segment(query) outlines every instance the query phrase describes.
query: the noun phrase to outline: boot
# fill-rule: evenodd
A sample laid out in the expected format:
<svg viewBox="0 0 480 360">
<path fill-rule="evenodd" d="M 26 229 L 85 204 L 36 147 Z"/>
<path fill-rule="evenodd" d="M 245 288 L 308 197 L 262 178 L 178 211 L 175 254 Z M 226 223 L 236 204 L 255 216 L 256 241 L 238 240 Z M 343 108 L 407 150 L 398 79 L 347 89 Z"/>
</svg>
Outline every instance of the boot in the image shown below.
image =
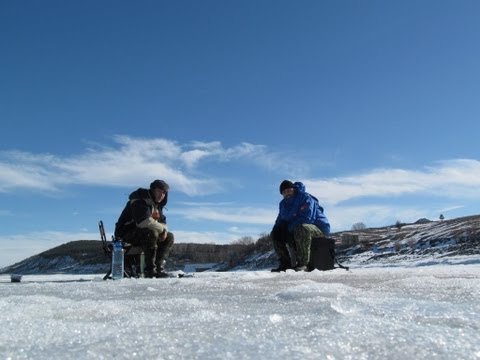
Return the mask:
<svg viewBox="0 0 480 360">
<path fill-rule="evenodd" d="M 166 261 L 173 246 L 174 241 L 174 237 L 172 233 L 168 232 L 165 240 L 158 243 L 157 257 L 156 264 L 157 274 L 156 278 L 161 278 L 168 277 L 168 274 L 166 270 Z"/>
<path fill-rule="evenodd" d="M 166 261 L 166 260 L 161 259 L 161 260 L 157 262 L 157 270 L 156 277 L 159 278 L 164 278 L 168 277 L 168 274 L 165 269 Z"/>
<path fill-rule="evenodd" d="M 298 265 L 293 269 L 297 272 L 302 271 L 306 271 L 308 270 L 307 266 L 302 265 Z"/>
<path fill-rule="evenodd" d="M 270 270 L 272 271 L 270 272 L 283 272 L 289 269 L 291 269 L 291 265 L 288 262 L 284 261 L 280 261 L 280 263 L 278 267 Z"/>
<path fill-rule="evenodd" d="M 157 249 L 155 248 L 144 248 L 143 251 L 144 251 L 145 259 L 145 277 L 147 278 L 151 278 L 156 277 L 157 271 L 155 262 Z"/>
</svg>

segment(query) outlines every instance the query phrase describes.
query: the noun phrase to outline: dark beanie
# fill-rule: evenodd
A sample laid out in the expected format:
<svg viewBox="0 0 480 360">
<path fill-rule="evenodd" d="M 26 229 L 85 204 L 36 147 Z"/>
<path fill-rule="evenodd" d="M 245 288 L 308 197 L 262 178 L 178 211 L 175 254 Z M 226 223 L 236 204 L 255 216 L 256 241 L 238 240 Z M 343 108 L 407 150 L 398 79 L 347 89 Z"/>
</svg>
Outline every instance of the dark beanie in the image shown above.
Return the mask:
<svg viewBox="0 0 480 360">
<path fill-rule="evenodd" d="M 294 188 L 294 183 L 288 180 L 284 180 L 280 185 L 280 193 L 282 194 L 284 190 L 290 188 Z"/>
<path fill-rule="evenodd" d="M 158 188 L 164 191 L 164 192 L 168 192 L 169 190 L 169 186 L 165 181 L 161 180 L 154 180 L 150 185 L 150 190 L 152 190 L 156 188 Z"/>
</svg>

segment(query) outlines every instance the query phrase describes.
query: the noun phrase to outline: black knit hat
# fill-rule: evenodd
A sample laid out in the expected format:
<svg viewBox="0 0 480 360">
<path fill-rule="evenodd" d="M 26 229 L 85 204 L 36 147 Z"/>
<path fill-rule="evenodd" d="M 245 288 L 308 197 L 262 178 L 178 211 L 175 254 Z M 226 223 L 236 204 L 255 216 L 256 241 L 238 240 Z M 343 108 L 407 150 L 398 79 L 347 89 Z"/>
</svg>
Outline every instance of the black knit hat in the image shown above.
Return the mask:
<svg viewBox="0 0 480 360">
<path fill-rule="evenodd" d="M 284 180 L 280 185 L 280 193 L 282 194 L 284 190 L 290 188 L 294 188 L 294 183 L 288 180 Z"/>
<path fill-rule="evenodd" d="M 152 190 L 156 188 L 158 188 L 164 191 L 164 192 L 168 192 L 169 190 L 169 186 L 165 181 L 161 180 L 154 180 L 150 185 L 150 190 Z"/>
</svg>

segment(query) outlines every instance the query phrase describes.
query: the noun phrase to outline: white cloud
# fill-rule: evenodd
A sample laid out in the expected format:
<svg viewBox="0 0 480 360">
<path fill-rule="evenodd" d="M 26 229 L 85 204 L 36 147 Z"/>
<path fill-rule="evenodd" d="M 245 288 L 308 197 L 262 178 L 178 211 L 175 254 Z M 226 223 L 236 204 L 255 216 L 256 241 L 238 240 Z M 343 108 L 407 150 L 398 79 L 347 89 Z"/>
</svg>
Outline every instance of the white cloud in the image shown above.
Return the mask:
<svg viewBox="0 0 480 360">
<path fill-rule="evenodd" d="M 392 225 L 398 220 L 405 222 L 413 222 L 424 217 L 435 220 L 441 212 L 445 212 L 457 209 L 462 206 L 453 206 L 440 210 L 414 204 L 400 205 L 393 202 L 389 204 L 359 205 L 355 206 L 332 205 L 325 207 L 325 213 L 328 218 L 333 232 L 349 230 L 354 223 L 362 222 L 368 227 L 376 227 Z M 203 221 L 217 223 L 235 224 L 228 228 L 229 233 L 239 236 L 252 236 L 256 239 L 260 233 L 269 232 L 274 224 L 278 212 L 276 204 L 269 208 L 256 208 L 227 206 L 198 204 L 192 203 L 190 208 L 179 208 L 169 211 L 172 216 L 180 216 L 192 221 Z"/>
<path fill-rule="evenodd" d="M 240 238 L 239 234 L 236 233 L 224 232 L 207 231 L 203 232 L 187 231 L 178 230 L 174 231 L 175 237 L 175 241 L 178 243 L 189 243 L 212 244 L 228 244 Z"/>
<path fill-rule="evenodd" d="M 27 188 L 40 191 L 55 191 L 58 179 L 55 175 L 55 171 L 49 168 L 49 163 L 54 157 L 47 155 L 37 156 L 30 154 L 16 151 L 0 152 L 0 192 L 7 192 L 17 188 Z"/>
<path fill-rule="evenodd" d="M 420 218 L 428 216 L 432 210 L 408 206 L 398 206 L 394 205 L 379 205 L 357 206 L 333 206 L 326 209 L 325 212 L 330 222 L 332 231 L 339 231 L 350 230 L 353 224 L 358 222 L 362 222 L 368 227 L 374 227 L 392 225 L 398 220 L 405 222 L 414 222 Z"/>
<path fill-rule="evenodd" d="M 199 205 L 199 206 L 170 210 L 170 213 L 187 218 L 190 220 L 205 220 L 219 222 L 262 225 L 271 225 L 275 221 L 277 214 L 275 204 L 271 209 L 267 209 L 244 207 L 235 207 L 205 206 Z"/>
<path fill-rule="evenodd" d="M 258 145 L 245 142 L 229 148 L 224 148 L 221 143 L 217 141 L 213 142 L 191 142 L 191 146 L 202 150 L 200 152 L 191 156 L 196 155 L 196 160 L 204 159 L 209 157 L 217 159 L 224 162 L 238 160 L 246 160 L 259 167 L 271 171 L 276 171 L 288 174 L 299 175 L 306 173 L 308 167 L 301 159 L 292 157 L 282 153 L 272 152 L 266 145 Z"/>
<path fill-rule="evenodd" d="M 217 177 L 209 176 L 212 162 L 243 162 L 269 170 L 281 171 L 292 176 L 303 167 L 278 153 L 271 152 L 266 146 L 247 143 L 242 143 L 229 147 L 224 147 L 221 142 L 194 142 L 182 144 L 166 139 L 148 139 L 125 136 L 115 136 L 112 146 L 92 145 L 82 153 L 70 156 L 60 156 L 49 154 L 35 154 L 18 151 L 0 151 L 0 192 L 9 192 L 20 188 L 55 193 L 72 184 L 131 187 L 149 183 L 152 179 L 160 177 L 168 181 L 175 189 L 193 196 L 224 191 L 233 182 L 223 185 Z M 480 199 L 480 161 L 469 159 L 455 159 L 441 162 L 421 169 L 376 169 L 342 177 L 319 179 L 311 178 L 303 181 L 308 191 L 318 197 L 326 209 L 327 215 L 335 228 L 348 229 L 353 223 L 361 221 L 369 225 L 373 223 L 382 224 L 394 217 L 407 221 L 424 215 L 425 211 L 415 206 L 402 208 L 396 201 L 412 195 L 428 195 L 438 199 Z M 181 204 L 182 208 L 171 209 L 170 213 L 200 221 L 204 220 L 231 224 L 241 229 L 249 225 L 272 226 L 277 214 L 277 204 L 266 204 L 265 208 L 237 207 L 232 203 L 225 202 L 215 204 L 203 203 Z M 376 199 L 388 200 L 390 204 L 348 207 L 346 202 L 362 198 L 369 199 L 370 204 Z M 9 211 L 0 211 L 0 216 L 9 216 Z M 209 165 L 201 168 L 208 159 Z M 238 181 L 248 181 L 241 177 Z"/>
<path fill-rule="evenodd" d="M 220 206 L 216 205 L 208 206 L 204 204 L 191 204 L 192 208 L 179 208 L 169 211 L 172 216 L 181 216 L 189 220 L 237 224 L 242 225 L 234 225 L 228 228 L 230 234 L 229 239 L 233 236 L 244 236 L 248 233 L 255 238 L 262 232 L 269 232 L 274 223 L 277 215 L 277 208 L 276 204 L 269 208 L 259 208 Z M 408 206 L 398 206 L 393 204 L 388 205 L 346 206 L 331 206 L 326 208 L 325 212 L 329 220 L 334 231 L 349 230 L 354 223 L 359 222 L 363 222 L 368 226 L 383 226 L 398 220 L 409 222 L 413 221 L 431 214 L 431 210 L 427 209 Z M 259 230 L 259 225 L 264 230 Z M 202 239 L 205 237 L 198 235 Z"/>
<path fill-rule="evenodd" d="M 427 167 L 420 171 L 397 169 L 377 169 L 353 176 L 320 180 L 312 179 L 304 181 L 308 191 L 317 196 L 325 203 L 333 205 L 352 199 L 364 197 L 391 197 L 414 194 L 426 194 L 440 197 L 461 198 L 480 198 L 480 161 L 464 159 L 440 162 L 434 167 Z"/>
<path fill-rule="evenodd" d="M 181 156 L 181 160 L 185 163 L 188 168 L 191 168 L 195 166 L 201 159 L 209 156 L 210 155 L 207 151 L 196 149 L 193 150 L 184 152 Z"/>
<path fill-rule="evenodd" d="M 459 209 L 464 208 L 464 205 L 453 205 L 443 208 L 439 209 L 435 212 L 440 213 L 444 213 L 452 211 Z"/>
<path fill-rule="evenodd" d="M 229 148 L 224 148 L 220 142 L 203 143 L 195 142 L 184 145 L 165 139 L 154 139 L 134 138 L 126 136 L 114 136 L 115 145 L 111 147 L 92 144 L 84 153 L 70 156 L 57 156 L 49 154 L 35 154 L 19 151 L 8 151 L 0 152 L 0 192 L 7 192 L 19 188 L 27 188 L 32 190 L 54 192 L 61 190 L 63 186 L 71 184 L 119 186 L 135 186 L 155 178 L 162 177 L 180 191 L 190 195 L 199 195 L 223 191 L 223 187 L 216 178 L 206 176 L 200 177 L 189 172 L 205 157 L 218 162 L 246 160 L 258 166 L 263 166 L 261 159 L 270 157 L 265 146 L 245 143 Z"/>
</svg>

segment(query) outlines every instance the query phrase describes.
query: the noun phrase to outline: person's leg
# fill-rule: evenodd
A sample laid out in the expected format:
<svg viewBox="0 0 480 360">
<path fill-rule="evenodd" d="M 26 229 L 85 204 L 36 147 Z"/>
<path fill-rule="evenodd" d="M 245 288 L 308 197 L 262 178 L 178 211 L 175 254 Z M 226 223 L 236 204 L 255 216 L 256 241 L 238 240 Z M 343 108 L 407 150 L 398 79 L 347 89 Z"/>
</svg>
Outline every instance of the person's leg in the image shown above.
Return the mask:
<svg viewBox="0 0 480 360">
<path fill-rule="evenodd" d="M 274 249 L 278 257 L 279 261 L 279 266 L 271 271 L 276 272 L 284 271 L 291 268 L 291 261 L 289 253 L 287 246 L 287 243 L 292 235 L 288 233 L 288 229 L 286 225 L 282 224 L 274 226 L 274 227 L 271 233 L 271 237 L 273 244 Z"/>
<path fill-rule="evenodd" d="M 306 271 L 310 260 L 310 251 L 312 239 L 318 237 L 322 237 L 324 236 L 321 230 L 316 226 L 312 224 L 301 224 L 294 229 L 294 239 L 296 247 L 297 264 L 295 268 L 296 271 Z"/>
<path fill-rule="evenodd" d="M 170 232 L 167 232 L 166 240 L 162 241 L 158 241 L 157 244 L 156 264 L 157 274 L 158 277 L 162 277 L 169 276 L 166 274 L 165 267 L 166 261 L 173 246 L 174 242 L 174 234 Z"/>
<path fill-rule="evenodd" d="M 143 250 L 145 257 L 145 277 L 150 278 L 156 276 L 157 272 L 156 266 L 157 250 L 157 243 L 159 232 L 155 230 L 149 229 L 137 229 L 135 243 L 140 244 Z"/>
</svg>

